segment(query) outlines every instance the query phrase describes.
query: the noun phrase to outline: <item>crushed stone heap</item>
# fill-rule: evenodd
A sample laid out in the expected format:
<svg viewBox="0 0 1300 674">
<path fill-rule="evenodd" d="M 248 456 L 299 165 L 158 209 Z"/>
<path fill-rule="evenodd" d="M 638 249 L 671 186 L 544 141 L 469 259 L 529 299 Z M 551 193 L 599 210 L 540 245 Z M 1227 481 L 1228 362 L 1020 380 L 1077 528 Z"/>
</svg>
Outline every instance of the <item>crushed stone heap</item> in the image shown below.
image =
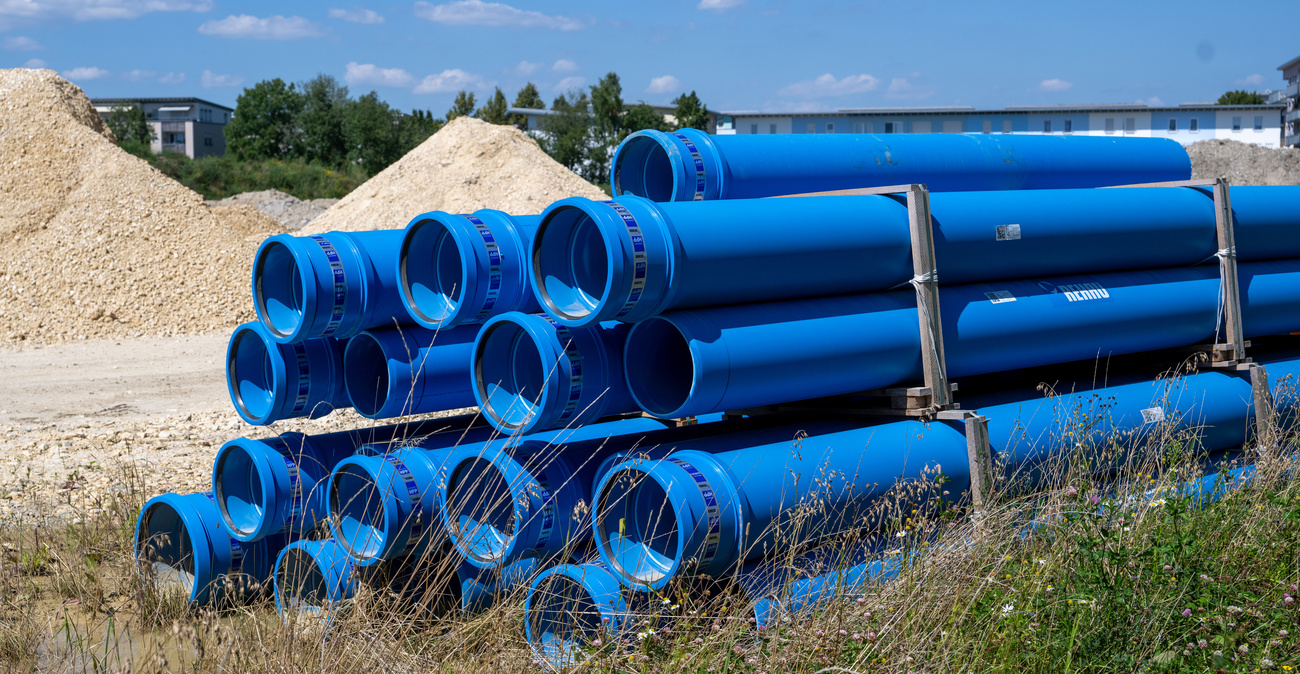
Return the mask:
<svg viewBox="0 0 1300 674">
<path fill-rule="evenodd" d="M 270 189 L 259 191 L 242 193 L 219 200 L 211 200 L 204 202 L 210 206 L 217 207 L 247 205 L 251 206 L 273 218 L 288 230 L 296 230 L 301 228 L 339 201 L 335 198 L 324 198 L 309 200 L 301 200 L 291 195 L 276 189 Z"/>
<path fill-rule="evenodd" d="M 1300 150 L 1292 148 L 1268 148 L 1231 140 L 1216 139 L 1196 142 L 1185 147 L 1193 164 L 1193 178 L 1201 179 L 1227 178 L 1230 185 L 1300 185 Z"/>
<path fill-rule="evenodd" d="M 536 214 L 558 199 L 575 196 L 606 200 L 607 195 L 546 155 L 534 140 L 513 127 L 489 124 L 474 118 L 462 117 L 455 119 L 412 151 L 353 191 L 302 229 L 302 233 L 318 233 L 334 230 L 348 231 L 401 228 L 420 213 L 436 210 L 460 213 L 491 207 L 513 214 Z"/>
<path fill-rule="evenodd" d="M 251 257 L 261 239 L 281 229 L 275 221 L 249 206 L 209 209 L 201 196 L 155 170 L 148 163 L 121 150 L 81 89 L 48 70 L 12 69 L 0 73 L 0 203 L 0 346 L 85 339 L 225 331 L 252 316 L 249 288 Z"/>
</svg>

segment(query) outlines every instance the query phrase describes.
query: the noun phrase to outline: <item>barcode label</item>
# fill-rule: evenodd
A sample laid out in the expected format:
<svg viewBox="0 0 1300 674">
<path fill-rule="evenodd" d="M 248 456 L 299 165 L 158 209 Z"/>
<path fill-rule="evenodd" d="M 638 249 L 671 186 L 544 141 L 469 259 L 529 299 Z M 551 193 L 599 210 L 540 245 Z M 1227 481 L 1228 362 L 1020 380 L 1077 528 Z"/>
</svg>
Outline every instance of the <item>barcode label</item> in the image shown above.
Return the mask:
<svg viewBox="0 0 1300 674">
<path fill-rule="evenodd" d="M 1017 298 L 1008 291 L 1004 290 L 988 292 L 984 293 L 991 303 L 1015 302 Z"/>
<path fill-rule="evenodd" d="M 1003 241 L 1017 240 L 1021 239 L 1021 233 L 1019 224 L 996 225 L 996 241 Z"/>
</svg>

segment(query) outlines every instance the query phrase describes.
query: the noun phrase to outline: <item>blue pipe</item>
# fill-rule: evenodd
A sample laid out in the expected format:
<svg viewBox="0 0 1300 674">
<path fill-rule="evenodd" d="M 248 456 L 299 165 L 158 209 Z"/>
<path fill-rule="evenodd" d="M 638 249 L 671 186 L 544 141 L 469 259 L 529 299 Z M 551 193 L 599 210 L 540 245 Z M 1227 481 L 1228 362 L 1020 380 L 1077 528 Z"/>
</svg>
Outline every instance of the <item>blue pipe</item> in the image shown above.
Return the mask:
<svg viewBox="0 0 1300 674">
<path fill-rule="evenodd" d="M 464 615 L 476 615 L 485 612 L 499 601 L 521 588 L 526 587 L 540 569 L 537 559 L 521 559 L 500 569 L 482 569 L 465 563 L 458 567 L 459 588 L 461 597 L 461 610 Z"/>
<path fill-rule="evenodd" d="M 645 412 L 667 418 L 767 405 L 891 386 L 920 380 L 920 345 L 915 293 L 903 291 L 671 312 L 634 325 L 626 340 L 624 362 L 630 392 Z M 1218 322 L 1220 284 L 1217 267 L 1209 266 L 951 286 L 941 289 L 943 335 L 949 376 L 955 377 L 1203 343 L 1214 339 Z M 1283 334 L 1300 328 L 1300 261 L 1251 262 L 1238 266 L 1245 336 Z"/>
<path fill-rule="evenodd" d="M 863 134 L 728 135 L 717 136 L 689 129 L 670 133 L 648 130 L 632 133 L 617 148 L 611 162 L 611 183 L 614 195 L 632 194 L 661 202 L 750 198 L 924 182 L 934 192 L 1092 187 L 1190 179 L 1192 172 L 1190 158 L 1177 142 L 1165 139 L 996 135 L 901 134 L 884 136 Z"/>
<path fill-rule="evenodd" d="M 528 248 L 540 216 L 512 216 L 497 210 L 483 209 L 470 214 L 454 214 L 438 211 L 420 214 L 407 225 L 400 244 L 397 259 L 401 298 L 416 323 L 428 328 L 444 328 L 482 323 L 492 316 L 509 311 L 538 312 L 540 308 L 527 286 Z"/>
<path fill-rule="evenodd" d="M 275 558 L 288 541 L 286 536 L 273 536 L 251 544 L 243 544 L 231 537 L 224 527 L 212 492 L 186 494 L 168 493 L 153 497 L 142 508 L 137 520 L 134 548 L 138 564 L 151 566 L 153 577 L 162 583 L 182 587 L 191 603 L 204 604 L 222 597 L 234 597 L 258 592 L 263 584 L 270 581 Z"/>
<path fill-rule="evenodd" d="M 212 482 L 221 517 L 230 534 L 240 541 L 251 542 L 281 532 L 300 537 L 315 528 L 328 513 L 324 482 L 336 465 L 366 443 L 395 443 L 436 448 L 451 447 L 461 442 L 478 442 L 490 438 L 493 430 L 485 426 L 467 428 L 472 419 L 463 417 L 456 419 L 437 419 L 415 424 L 403 424 L 309 436 L 299 433 L 286 433 L 274 438 L 259 439 L 237 438 L 224 444 L 214 457 Z"/>
<path fill-rule="evenodd" d="M 344 549 L 333 539 L 321 540 L 298 540 L 284 548 L 276 560 L 274 578 L 274 591 L 277 612 L 286 620 L 291 613 L 329 613 L 345 601 L 354 597 L 357 584 L 355 564 Z"/>
<path fill-rule="evenodd" d="M 379 419 L 475 406 L 470 373 L 470 362 L 476 330 L 468 328 L 435 331 L 411 326 L 368 330 L 348 340 L 344 356 L 344 374 L 349 402 L 363 417 Z"/>
<path fill-rule="evenodd" d="M 528 433 L 554 428 L 583 425 L 604 417 L 636 411 L 636 406 L 621 375 L 623 347 L 629 329 L 623 324 L 610 324 L 571 329 L 559 325 L 545 316 L 511 312 L 490 319 L 481 329 L 474 344 L 473 357 L 474 396 L 488 422 L 506 433 Z"/>
<path fill-rule="evenodd" d="M 262 323 L 250 322 L 236 327 L 228 343 L 226 361 L 226 383 L 231 400 L 240 417 L 252 425 L 267 425 L 280 420 L 300 417 L 319 418 L 338 408 L 349 406 L 343 379 L 343 349 L 340 341 L 330 338 L 311 339 L 291 344 L 277 343 Z"/>
<path fill-rule="evenodd" d="M 632 454 L 662 456 L 678 443 L 772 424 L 771 420 L 713 421 L 690 426 L 665 428 L 634 419 L 584 428 L 592 429 L 613 427 L 623 434 L 612 435 L 613 429 L 581 433 L 586 439 L 570 437 L 568 443 L 530 438 L 513 447 L 486 451 L 466 449 L 456 451 L 448 461 L 447 479 L 439 488 L 439 502 L 444 526 L 454 546 L 470 565 L 494 569 L 527 558 L 550 560 L 567 555 L 575 545 L 585 544 L 591 534 L 590 506 L 593 487 L 608 469 Z"/>
<path fill-rule="evenodd" d="M 632 617 L 617 578 L 600 563 L 562 564 L 543 570 L 530 585 L 524 609 L 525 637 L 537 659 L 560 672 L 581 665 L 585 659 L 584 647 L 599 637 L 617 638 L 631 627 Z"/>
<path fill-rule="evenodd" d="M 252 269 L 252 284 L 256 314 L 277 342 L 288 343 L 319 337 L 347 338 L 367 329 L 412 323 L 412 319 L 402 303 L 398 286 L 396 252 L 402 236 L 401 230 L 338 232 L 300 237 L 283 234 L 270 237 L 263 242 L 256 253 Z"/>
<path fill-rule="evenodd" d="M 661 461 L 626 461 L 612 468 L 596 486 L 594 536 L 602 561 L 624 584 L 635 589 L 657 591 L 682 574 L 719 577 L 749 560 L 773 554 L 778 545 L 792 545 L 858 528 L 876 526 L 889 514 L 881 496 L 898 487 L 900 498 L 914 504 L 942 497 L 934 483 L 944 475 L 943 491 L 960 494 L 970 482 L 965 434 L 944 422 L 927 424 L 911 420 L 874 425 L 842 420 L 818 420 L 802 424 L 708 438 L 685 445 Z"/>
<path fill-rule="evenodd" d="M 698 203 L 657 203 L 631 196 L 602 202 L 572 196 L 547 207 L 532 243 L 532 287 L 547 313 L 571 328 L 612 320 L 635 323 L 669 310 L 878 291 L 904 285 L 914 275 L 906 203 L 890 196 L 853 196 Z M 1195 265 L 1212 258 L 1217 248 L 1213 200 L 1208 189 L 1137 188 L 1116 190 L 1054 190 L 936 194 L 931 201 L 936 256 L 944 285 L 1022 278 Z M 1239 261 L 1300 257 L 1300 186 L 1233 189 Z"/>
</svg>

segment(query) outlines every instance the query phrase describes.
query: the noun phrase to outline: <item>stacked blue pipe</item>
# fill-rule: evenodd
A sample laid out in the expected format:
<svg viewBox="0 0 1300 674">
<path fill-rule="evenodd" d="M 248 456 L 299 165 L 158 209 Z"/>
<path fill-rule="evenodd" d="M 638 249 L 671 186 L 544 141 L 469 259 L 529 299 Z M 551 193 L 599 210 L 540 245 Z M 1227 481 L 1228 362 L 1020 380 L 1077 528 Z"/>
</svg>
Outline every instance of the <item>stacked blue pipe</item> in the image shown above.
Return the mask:
<svg viewBox="0 0 1300 674">
<path fill-rule="evenodd" d="M 262 323 L 250 322 L 236 327 L 228 343 L 226 361 L 226 375 L 228 392 L 238 414 L 252 425 L 266 425 L 279 420 L 301 417 L 318 418 L 349 404 L 344 384 L 342 343 L 332 338 L 315 338 L 289 344 L 279 343 Z"/>
<path fill-rule="evenodd" d="M 687 128 L 671 133 L 649 130 L 633 133 L 618 146 L 611 162 L 611 183 L 615 196 L 630 194 L 662 202 L 752 198 L 917 183 L 927 184 L 932 191 L 973 191 L 1097 187 L 1190 179 L 1191 161 L 1179 143 L 1168 139 L 989 135 L 896 135 L 842 134 L 834 135 L 739 135 L 715 136 Z"/>
<path fill-rule="evenodd" d="M 471 328 L 436 330 L 408 327 L 368 330 L 349 339 L 344 356 L 344 375 L 349 403 L 363 416 L 374 420 L 475 406 L 469 366 L 476 331 Z"/>
</svg>

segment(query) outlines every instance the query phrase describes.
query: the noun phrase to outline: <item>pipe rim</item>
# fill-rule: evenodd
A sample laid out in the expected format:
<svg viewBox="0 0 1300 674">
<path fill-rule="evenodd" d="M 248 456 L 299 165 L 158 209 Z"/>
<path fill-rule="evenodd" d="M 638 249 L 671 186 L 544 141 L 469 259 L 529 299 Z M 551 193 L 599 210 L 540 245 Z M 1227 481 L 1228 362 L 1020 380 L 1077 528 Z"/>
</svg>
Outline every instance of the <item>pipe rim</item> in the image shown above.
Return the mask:
<svg viewBox="0 0 1300 674">
<path fill-rule="evenodd" d="M 335 540 L 329 539 L 324 541 L 297 541 L 285 547 L 278 556 L 274 567 L 273 586 L 277 612 L 287 618 L 289 613 L 315 615 L 331 611 L 340 602 L 351 597 L 350 586 L 344 573 L 335 571 L 336 562 L 326 567 L 321 557 L 331 552 L 329 548 L 334 545 L 336 555 L 342 552 Z M 324 597 L 324 601 L 304 602 L 303 591 L 307 579 L 312 581 L 312 600 Z M 302 583 L 294 583 L 287 575 L 296 569 L 308 576 Z M 287 591 L 296 587 L 296 591 Z"/>
<path fill-rule="evenodd" d="M 561 564 L 542 571 L 531 583 L 525 602 L 525 638 L 539 660 L 560 668 L 581 664 L 573 656 L 587 643 L 603 634 L 618 634 L 622 629 L 621 620 L 627 609 L 617 581 L 605 570 L 594 564 Z M 578 631 L 574 622 L 559 620 L 547 620 L 548 615 L 574 615 L 580 612 L 564 608 L 572 598 L 587 609 L 580 614 L 591 615 L 590 607 L 595 609 L 595 629 L 583 630 L 583 634 L 590 634 L 591 638 L 581 642 L 571 637 Z M 543 628 L 543 624 L 551 626 L 559 625 L 567 628 L 562 635 Z M 566 592 L 548 592 L 546 587 L 558 583 Z M 558 610 L 550 608 L 560 599 L 561 606 Z"/>
<path fill-rule="evenodd" d="M 388 469 L 385 461 L 379 456 L 353 456 L 339 463 L 329 477 L 328 507 L 330 515 L 330 527 L 336 541 L 359 566 L 376 564 L 386 559 L 393 546 L 391 523 L 401 518 L 392 490 L 382 487 L 386 476 L 391 483 L 399 483 L 402 479 Z M 346 501 L 341 500 L 340 494 L 347 494 Z"/>
<path fill-rule="evenodd" d="M 563 324 L 578 327 L 611 318 L 609 303 L 617 277 L 621 277 L 624 269 L 622 241 L 610 236 L 611 227 L 622 226 L 621 221 L 605 204 L 577 197 L 559 201 L 549 206 L 543 214 L 533 238 L 531 249 L 530 282 L 543 309 Z M 584 263 L 575 266 L 576 260 Z"/>
<path fill-rule="evenodd" d="M 186 501 L 187 497 L 208 498 L 202 494 L 184 495 L 169 493 L 154 497 L 145 504 L 137 519 L 135 542 L 135 556 L 138 564 L 151 563 L 155 576 L 165 583 L 183 587 L 188 586 L 189 602 L 202 602 L 208 597 L 214 579 L 213 570 L 212 548 L 203 525 L 202 516 L 193 505 Z M 175 560 L 163 561 L 159 560 L 149 561 L 145 547 L 154 537 L 167 532 L 156 532 L 150 527 L 159 515 L 166 517 L 161 526 L 171 530 L 176 542 L 167 541 L 167 547 L 176 546 L 178 553 Z M 180 569 L 175 569 L 177 560 L 182 563 Z"/>
<path fill-rule="evenodd" d="M 681 412 L 695 397 L 700 379 L 699 366 L 691 338 L 673 321 L 660 315 L 635 324 L 629 332 L 624 347 L 624 375 L 629 392 L 636 403 L 643 411 L 660 418 L 671 418 L 682 416 Z"/>
<path fill-rule="evenodd" d="M 630 587 L 658 590 L 677 576 L 685 556 L 685 540 L 694 529 L 686 520 L 684 498 L 655 467 L 668 464 L 659 461 L 645 469 L 629 461 L 610 469 L 597 488 L 595 515 L 593 530 L 599 553 L 609 571 Z M 614 517 L 616 511 L 610 501 L 625 503 L 631 493 L 636 516 L 643 509 L 648 509 L 647 515 L 653 515 L 653 506 L 656 502 L 671 510 L 671 532 L 662 538 L 671 539 L 672 544 L 654 549 L 651 544 L 637 540 L 630 544 L 623 542 L 631 537 L 626 532 L 634 532 L 638 540 L 645 538 L 638 523 L 643 519 L 637 516 L 630 519 L 635 528 L 628 529 L 628 517 L 617 517 L 611 530 L 608 520 Z M 628 552 L 636 554 L 637 566 L 630 569 L 623 561 Z M 652 486 L 653 491 L 640 492 L 642 486 Z M 671 557 L 664 555 L 671 550 Z M 689 481 L 690 477 L 682 474 Z"/>
<path fill-rule="evenodd" d="M 670 134 L 654 130 L 642 130 L 629 135 L 615 152 L 614 163 L 611 169 L 611 189 L 616 197 L 629 194 L 660 202 L 677 201 L 679 196 L 677 176 L 683 175 L 686 169 L 684 160 L 675 140 Z"/>
<path fill-rule="evenodd" d="M 529 496 L 528 492 L 509 477 L 510 470 L 498 462 L 514 460 L 499 455 L 491 458 L 475 455 L 465 457 L 448 471 L 446 482 L 446 498 L 442 514 L 446 529 L 454 545 L 471 565 L 482 568 L 495 567 L 514 559 L 521 528 L 526 528 L 530 520 L 526 506 Z M 489 485 L 497 488 L 495 493 L 483 494 L 481 485 L 469 484 L 469 493 L 462 493 L 458 488 L 464 486 L 463 481 L 476 478 L 489 480 Z M 503 504 L 509 512 L 509 519 L 503 527 L 483 519 L 499 519 Z M 488 513 L 478 518 L 465 514 L 468 506 L 469 513 L 477 513 L 483 505 L 488 506 Z"/>
<path fill-rule="evenodd" d="M 287 379 L 284 360 L 279 350 L 279 344 L 272 340 L 263 325 L 259 323 L 245 323 L 235 328 L 228 343 L 226 361 L 226 381 L 230 397 L 239 416 L 249 423 L 255 425 L 265 425 L 276 420 L 281 412 L 285 400 Z"/>
<path fill-rule="evenodd" d="M 419 324 L 429 328 L 450 327 L 460 323 L 467 298 L 475 298 L 479 295 L 477 267 L 478 262 L 474 254 L 465 252 L 472 249 L 463 229 L 465 218 L 438 211 L 418 216 L 408 225 L 398 251 L 399 293 L 410 314 Z M 418 258 L 414 265 L 410 260 L 412 255 Z"/>
<path fill-rule="evenodd" d="M 525 433 L 548 426 L 561 390 L 567 389 L 570 365 L 553 332 L 542 327 L 546 321 L 539 317 L 511 312 L 488 320 L 475 339 L 473 355 L 473 392 L 480 409 L 494 427 L 506 433 Z M 536 396 L 526 392 L 536 388 Z"/>
<path fill-rule="evenodd" d="M 272 517 L 279 519 L 279 502 L 273 465 L 269 460 L 269 449 L 260 441 L 239 438 L 226 443 L 218 450 L 213 469 L 213 488 L 216 504 L 224 524 L 235 539 L 244 542 L 253 542 L 274 532 L 269 525 Z M 243 473 L 244 479 L 226 479 Z M 231 500 L 236 501 L 232 509 Z"/>
<path fill-rule="evenodd" d="M 289 235 L 277 235 L 266 240 L 259 248 L 255 256 L 253 266 L 253 291 L 255 311 L 260 321 L 277 341 L 291 342 L 296 340 L 306 328 L 306 308 L 315 303 L 315 282 L 310 282 L 307 275 L 312 269 L 310 260 L 297 249 L 295 238 Z M 272 277 L 267 276 L 268 265 L 271 270 L 283 270 L 283 274 L 278 273 Z"/>
<path fill-rule="evenodd" d="M 366 330 L 349 339 L 344 350 L 343 369 L 345 389 L 349 402 L 358 413 L 367 418 L 375 419 L 393 416 L 388 409 L 390 399 L 392 376 L 389 370 L 389 361 L 382 342 Z"/>
</svg>

